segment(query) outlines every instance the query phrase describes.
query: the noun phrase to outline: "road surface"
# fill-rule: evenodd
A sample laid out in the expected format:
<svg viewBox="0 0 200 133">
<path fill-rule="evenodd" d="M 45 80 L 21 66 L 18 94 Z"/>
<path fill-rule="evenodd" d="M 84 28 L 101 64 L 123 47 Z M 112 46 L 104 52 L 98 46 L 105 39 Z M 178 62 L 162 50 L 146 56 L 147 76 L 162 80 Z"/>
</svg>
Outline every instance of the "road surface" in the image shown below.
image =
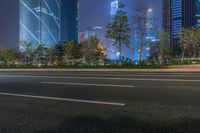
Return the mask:
<svg viewBox="0 0 200 133">
<path fill-rule="evenodd" d="M 5 72 L 1 71 L 0 76 L 0 132 L 56 132 L 79 133 L 114 133 L 118 132 L 123 133 L 144 132 L 186 132 L 193 133 L 200 132 L 200 73 L 188 72 L 71 72 L 45 72 L 41 71 Z"/>
</svg>

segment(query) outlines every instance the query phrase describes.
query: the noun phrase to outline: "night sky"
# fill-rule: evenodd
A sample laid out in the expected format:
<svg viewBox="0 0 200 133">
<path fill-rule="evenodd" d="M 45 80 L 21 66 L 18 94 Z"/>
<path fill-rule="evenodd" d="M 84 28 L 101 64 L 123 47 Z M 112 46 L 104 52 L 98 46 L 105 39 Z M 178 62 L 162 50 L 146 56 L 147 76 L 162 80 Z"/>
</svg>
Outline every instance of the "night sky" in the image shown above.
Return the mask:
<svg viewBox="0 0 200 133">
<path fill-rule="evenodd" d="M 19 33 L 18 35 L 19 30 L 18 25 L 19 25 L 18 0 L 1 0 L 0 9 L 0 45 L 6 47 L 17 47 Z M 113 0 L 80 0 L 80 31 L 85 31 L 87 27 L 91 27 L 98 26 L 105 27 L 105 26 L 110 20 L 110 2 Z M 162 14 L 161 9 L 161 0 L 138 0 L 141 1 L 145 1 L 153 8 L 155 13 L 155 17 L 156 17 L 160 18 L 156 23 L 156 25 L 161 26 L 161 14 Z M 124 0 L 127 6 L 128 15 L 131 16 L 132 12 L 132 8 L 133 8 L 137 0 Z"/>
</svg>

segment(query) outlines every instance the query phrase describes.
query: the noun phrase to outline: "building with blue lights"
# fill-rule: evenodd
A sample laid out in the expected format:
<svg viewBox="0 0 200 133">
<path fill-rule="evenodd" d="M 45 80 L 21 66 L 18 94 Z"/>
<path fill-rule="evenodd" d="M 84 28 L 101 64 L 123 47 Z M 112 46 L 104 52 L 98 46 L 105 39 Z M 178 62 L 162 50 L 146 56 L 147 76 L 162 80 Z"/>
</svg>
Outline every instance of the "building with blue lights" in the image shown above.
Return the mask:
<svg viewBox="0 0 200 133">
<path fill-rule="evenodd" d="M 174 49 L 174 52 L 177 52 L 178 45 L 177 41 L 179 40 L 180 33 L 182 28 L 200 27 L 200 0 L 163 0 L 163 27 L 166 32 L 170 35 L 171 44 L 172 49 Z"/>
<path fill-rule="evenodd" d="M 200 27 L 200 0 L 197 0 L 196 3 L 196 15 L 197 27 Z"/>
<path fill-rule="evenodd" d="M 118 10 L 119 6 L 119 2 L 120 1 L 116 0 L 112 2 L 111 3 L 111 16 L 115 16 Z"/>
<path fill-rule="evenodd" d="M 79 12 L 79 4 L 78 0 L 19 0 L 20 2 L 20 25 L 19 38 L 20 42 L 25 41 L 29 41 L 33 44 L 33 48 L 37 48 L 39 46 L 38 45 L 42 44 L 46 47 L 50 47 L 61 42 L 63 42 L 69 40 L 77 40 L 78 42 Z M 23 46 L 21 44 L 20 46 L 20 50 L 23 50 Z"/>
<path fill-rule="evenodd" d="M 119 59 L 119 55 L 118 54 L 119 48 L 118 47 L 113 45 L 111 41 L 109 42 L 110 44 L 111 45 L 107 46 L 108 55 L 107 53 L 107 58 L 111 60 L 115 60 Z M 110 4 L 110 10 L 111 22 L 112 20 L 115 16 L 119 8 L 119 0 L 112 0 Z"/>
</svg>

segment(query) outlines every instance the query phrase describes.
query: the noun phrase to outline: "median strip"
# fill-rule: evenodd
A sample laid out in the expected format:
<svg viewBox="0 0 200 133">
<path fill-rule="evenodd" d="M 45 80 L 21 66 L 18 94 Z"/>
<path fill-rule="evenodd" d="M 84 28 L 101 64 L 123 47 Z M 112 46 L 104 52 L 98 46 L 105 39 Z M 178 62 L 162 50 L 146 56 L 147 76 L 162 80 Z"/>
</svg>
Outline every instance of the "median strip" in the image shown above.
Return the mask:
<svg viewBox="0 0 200 133">
<path fill-rule="evenodd" d="M 116 106 L 124 106 L 127 104 L 123 103 L 107 102 L 100 101 L 84 100 L 75 99 L 65 98 L 49 97 L 45 96 L 41 96 L 27 95 L 21 94 L 5 93 L 0 93 L 0 95 L 7 96 L 21 97 L 28 98 L 42 99 L 51 100 L 61 101 L 74 102 L 84 103 L 93 104 L 107 105 Z"/>
<path fill-rule="evenodd" d="M 82 83 L 74 83 L 60 82 L 40 82 L 43 84 L 48 84 L 63 85 L 67 85 L 82 86 L 91 86 L 106 87 L 112 87 L 127 88 L 132 88 L 135 86 L 127 85 L 119 85 L 105 84 L 96 84 Z"/>
</svg>

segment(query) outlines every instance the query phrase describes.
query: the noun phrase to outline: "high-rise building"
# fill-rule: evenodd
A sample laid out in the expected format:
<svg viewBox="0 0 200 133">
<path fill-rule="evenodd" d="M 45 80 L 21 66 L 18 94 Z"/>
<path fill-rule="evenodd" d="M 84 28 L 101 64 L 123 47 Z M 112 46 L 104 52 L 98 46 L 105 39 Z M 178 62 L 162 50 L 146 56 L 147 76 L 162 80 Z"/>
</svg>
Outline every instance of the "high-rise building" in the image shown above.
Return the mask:
<svg viewBox="0 0 200 133">
<path fill-rule="evenodd" d="M 95 36 L 95 32 L 92 27 L 88 27 L 85 32 L 85 39 L 88 39 Z"/>
<path fill-rule="evenodd" d="M 183 28 L 200 27 L 200 0 L 163 0 L 163 27 L 166 32 L 170 35 L 171 44 L 172 48 L 175 48 L 175 50 L 177 46 L 177 42 L 179 38 L 182 27 Z"/>
<path fill-rule="evenodd" d="M 146 28 L 145 42 L 146 42 L 144 46 L 143 53 L 143 59 L 149 59 L 151 54 L 150 52 L 151 50 L 152 45 L 153 45 L 154 43 L 155 45 L 158 40 L 157 35 L 156 36 L 158 28 L 155 25 L 154 21 L 154 17 L 155 11 L 154 12 L 152 8 L 149 8 L 147 11 L 146 16 L 148 20 L 147 19 Z"/>
<path fill-rule="evenodd" d="M 74 40 L 78 40 L 78 22 L 79 24 L 78 13 L 79 9 L 78 8 L 79 5 L 78 0 L 19 0 L 20 2 L 20 31 L 19 36 L 20 36 L 19 40 L 22 41 L 30 41 L 35 49 L 38 45 L 42 44 L 47 47 L 49 47 L 64 41 L 73 39 Z M 21 44 L 19 49 L 23 50 L 23 46 Z"/>
<path fill-rule="evenodd" d="M 171 13 L 171 1 L 173 0 L 163 0 L 162 5 L 163 3 L 163 28 L 166 32 L 171 33 L 171 18 L 172 20 Z"/>
<path fill-rule="evenodd" d="M 196 15 L 197 27 L 200 27 L 200 0 L 197 0 L 196 3 Z"/>
<path fill-rule="evenodd" d="M 61 42 L 68 40 L 72 40 L 79 41 L 79 9 L 79 0 L 60 0 L 61 14 L 60 18 L 61 20 Z M 47 0 L 50 1 L 52 0 Z"/>
<path fill-rule="evenodd" d="M 119 48 L 115 45 L 113 45 L 113 43 L 110 39 L 109 42 L 110 40 L 110 45 L 107 46 L 108 55 L 108 59 L 113 60 L 115 60 L 119 58 L 118 52 L 119 54 Z M 110 20 L 112 21 L 116 14 L 119 8 L 119 0 L 112 0 L 110 4 L 110 13 L 111 19 Z"/>
<path fill-rule="evenodd" d="M 112 2 L 111 3 L 111 15 L 112 17 L 115 16 L 119 7 L 119 2 L 120 1 L 116 0 Z"/>
</svg>

